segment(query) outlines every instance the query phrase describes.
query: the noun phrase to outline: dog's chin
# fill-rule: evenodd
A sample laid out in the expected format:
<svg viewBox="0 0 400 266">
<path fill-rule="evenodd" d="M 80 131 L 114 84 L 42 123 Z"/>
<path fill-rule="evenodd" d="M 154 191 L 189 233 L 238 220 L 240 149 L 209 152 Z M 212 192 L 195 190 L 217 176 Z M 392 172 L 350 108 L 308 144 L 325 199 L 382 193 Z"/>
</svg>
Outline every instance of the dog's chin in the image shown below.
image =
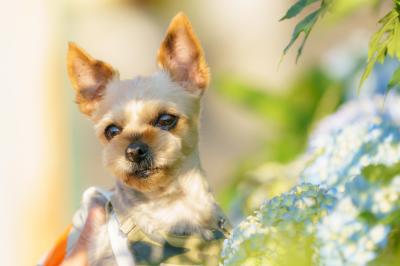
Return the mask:
<svg viewBox="0 0 400 266">
<path fill-rule="evenodd" d="M 162 169 L 160 168 L 147 168 L 143 169 L 136 169 L 128 173 L 128 177 L 130 178 L 143 179 L 147 179 L 154 175 L 155 174 L 159 173 Z"/>
<path fill-rule="evenodd" d="M 157 167 L 159 168 L 137 169 L 133 169 L 129 172 L 125 172 L 125 174 L 120 176 L 120 180 L 127 186 L 140 192 L 145 193 L 159 192 L 167 187 L 171 181 L 172 176 L 170 174 L 168 168 L 163 168 Z"/>
<path fill-rule="evenodd" d="M 139 170 L 136 170 L 129 173 L 128 176 L 131 178 L 146 179 L 150 177 L 153 173 L 154 171 L 151 169 L 143 169 Z"/>
</svg>

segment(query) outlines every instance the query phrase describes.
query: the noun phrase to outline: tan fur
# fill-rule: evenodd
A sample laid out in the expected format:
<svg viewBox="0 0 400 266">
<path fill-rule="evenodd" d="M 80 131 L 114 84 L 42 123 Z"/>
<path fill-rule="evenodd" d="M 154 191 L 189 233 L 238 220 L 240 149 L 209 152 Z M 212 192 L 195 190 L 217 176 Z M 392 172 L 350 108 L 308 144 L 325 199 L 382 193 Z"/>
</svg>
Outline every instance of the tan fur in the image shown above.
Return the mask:
<svg viewBox="0 0 400 266">
<path fill-rule="evenodd" d="M 209 70 L 205 60 L 203 49 L 201 47 L 200 43 L 193 30 L 189 20 L 183 13 L 178 13 L 172 20 L 167 31 L 166 36 L 158 52 L 158 63 L 160 67 L 169 71 L 174 80 L 182 84 L 190 90 L 197 88 L 201 89 L 201 94 L 205 90 L 209 83 Z"/>
<path fill-rule="evenodd" d="M 76 100 L 82 113 L 90 116 L 92 112 L 96 108 L 96 104 L 101 98 L 104 90 L 108 82 L 116 73 L 109 64 L 94 59 L 74 43 L 69 43 L 69 47 L 67 59 L 67 68 L 69 77 L 76 92 Z"/>
<path fill-rule="evenodd" d="M 198 134 L 200 107 L 200 96 L 208 86 L 209 74 L 202 49 L 186 16 L 180 13 L 173 19 L 158 53 L 158 62 L 161 69 L 149 77 L 137 77 L 131 80 L 120 80 L 113 68 L 107 64 L 94 59 L 74 45 L 70 45 L 68 59 L 69 76 L 77 93 L 77 101 L 82 112 L 90 117 L 95 125 L 96 134 L 103 145 L 104 164 L 117 179 L 115 195 L 117 201 L 123 206 L 122 211 L 125 216 L 134 218 L 137 223 L 145 232 L 151 234 L 160 230 L 175 233 L 199 233 L 207 238 L 211 228 L 215 228 L 222 214 L 211 193 L 199 160 L 198 147 Z M 146 178 L 141 178 L 132 174 L 132 163 L 125 158 L 125 148 L 135 140 L 140 140 L 149 146 L 153 156 L 153 164 L 150 175 Z M 154 122 L 161 113 L 167 113 L 179 117 L 176 127 L 168 131 L 155 127 Z M 104 135 L 105 129 L 112 124 L 116 125 L 123 130 L 109 141 Z M 97 251 L 106 249 L 103 244 Z M 94 246 L 102 244 L 96 242 Z"/>
</svg>

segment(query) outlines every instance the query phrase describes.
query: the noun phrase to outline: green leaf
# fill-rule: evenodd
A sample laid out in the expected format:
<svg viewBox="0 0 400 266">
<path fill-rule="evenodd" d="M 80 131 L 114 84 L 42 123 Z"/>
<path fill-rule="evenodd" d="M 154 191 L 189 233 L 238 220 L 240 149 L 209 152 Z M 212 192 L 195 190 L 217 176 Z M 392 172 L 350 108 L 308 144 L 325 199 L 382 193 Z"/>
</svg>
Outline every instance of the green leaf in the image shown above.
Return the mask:
<svg viewBox="0 0 400 266">
<path fill-rule="evenodd" d="M 400 53 L 397 49 L 398 38 L 400 38 L 398 33 L 400 24 L 399 23 L 399 14 L 397 10 L 393 9 L 380 20 L 379 23 L 382 24 L 381 28 L 372 36 L 369 45 L 368 57 L 367 64 L 360 80 L 359 89 L 361 88 L 364 82 L 368 77 L 372 71 L 376 62 L 383 63 L 387 55 L 392 56 L 396 56 Z"/>
<path fill-rule="evenodd" d="M 371 212 L 369 211 L 362 211 L 358 216 L 358 218 L 367 223 L 371 225 L 376 224 L 378 221 L 377 217 Z"/>
<path fill-rule="evenodd" d="M 385 55 L 386 57 L 387 43 L 391 40 L 387 41 L 386 41 L 382 44 L 376 47 L 374 47 L 374 53 L 368 61 L 367 66 L 366 66 L 359 83 L 359 89 L 361 88 L 363 83 L 368 77 L 372 71 L 376 61 L 384 59 Z"/>
<path fill-rule="evenodd" d="M 285 48 L 283 52 L 284 56 L 294 43 L 299 37 L 302 32 L 305 34 L 304 38 L 298 50 L 296 61 L 298 59 L 302 52 L 305 42 L 309 35 L 313 26 L 315 25 L 316 21 L 317 21 L 321 11 L 321 9 L 318 9 L 307 16 L 301 21 L 297 24 L 292 34 L 292 35 L 291 39 L 289 43 Z"/>
<path fill-rule="evenodd" d="M 400 67 L 398 67 L 392 75 L 391 79 L 388 84 L 387 89 L 389 91 L 395 87 L 400 85 Z"/>
<path fill-rule="evenodd" d="M 387 50 L 388 48 L 388 55 L 393 58 L 394 57 L 400 58 L 400 33 L 399 18 L 399 14 L 397 14 L 397 15 L 391 24 L 391 41 L 388 45 Z"/>
<path fill-rule="evenodd" d="M 387 184 L 396 176 L 400 174 L 400 162 L 396 163 L 396 164 L 389 166 L 383 164 L 369 165 L 363 168 L 362 171 L 362 175 L 370 182 L 377 184 Z"/>
<path fill-rule="evenodd" d="M 320 0 L 300 0 L 291 6 L 287 12 L 280 20 L 281 21 L 287 19 L 289 19 L 296 16 L 308 6 Z"/>
<path fill-rule="evenodd" d="M 380 20 L 379 21 L 380 24 L 382 24 L 382 27 L 372 36 L 369 44 L 368 59 L 369 60 L 373 57 L 376 51 L 376 47 L 386 39 L 388 38 L 387 33 L 392 31 L 394 26 L 395 25 L 393 25 L 398 16 L 397 12 L 394 10 L 392 10 Z"/>
<path fill-rule="evenodd" d="M 301 33 L 304 33 L 304 37 L 297 51 L 296 63 L 302 53 L 306 40 L 307 40 L 312 29 L 319 17 L 322 17 L 327 11 L 331 9 L 332 6 L 335 1 L 333 0 L 298 0 L 287 12 L 284 17 L 281 18 L 281 20 L 288 19 L 293 17 L 297 15 L 302 11 L 308 6 L 315 2 L 320 1 L 320 5 L 318 9 L 313 12 L 309 14 L 302 20 L 297 24 L 292 34 L 289 44 L 285 48 L 281 60 L 282 61 L 284 56 L 294 43 L 299 37 Z"/>
</svg>

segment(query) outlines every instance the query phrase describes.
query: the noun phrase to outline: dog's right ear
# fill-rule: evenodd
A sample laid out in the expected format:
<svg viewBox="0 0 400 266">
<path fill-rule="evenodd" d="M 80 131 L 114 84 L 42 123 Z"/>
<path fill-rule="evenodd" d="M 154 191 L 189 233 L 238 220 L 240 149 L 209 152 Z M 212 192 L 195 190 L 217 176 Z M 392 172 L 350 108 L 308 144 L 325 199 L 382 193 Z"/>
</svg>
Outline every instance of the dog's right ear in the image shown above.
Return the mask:
<svg viewBox="0 0 400 266">
<path fill-rule="evenodd" d="M 69 46 L 67 60 L 67 65 L 69 78 L 76 92 L 76 101 L 79 106 L 80 111 L 86 115 L 91 116 L 103 94 L 107 84 L 117 73 L 110 65 L 104 62 L 94 59 L 83 50 L 73 43 L 69 43 Z"/>
<path fill-rule="evenodd" d="M 165 37 L 158 51 L 158 65 L 169 73 L 173 80 L 180 84 L 189 91 L 197 94 L 202 95 L 206 89 L 208 85 L 210 77 L 208 67 L 206 63 L 204 53 L 199 41 L 195 34 L 187 16 L 180 11 L 172 20 L 169 26 Z"/>
</svg>

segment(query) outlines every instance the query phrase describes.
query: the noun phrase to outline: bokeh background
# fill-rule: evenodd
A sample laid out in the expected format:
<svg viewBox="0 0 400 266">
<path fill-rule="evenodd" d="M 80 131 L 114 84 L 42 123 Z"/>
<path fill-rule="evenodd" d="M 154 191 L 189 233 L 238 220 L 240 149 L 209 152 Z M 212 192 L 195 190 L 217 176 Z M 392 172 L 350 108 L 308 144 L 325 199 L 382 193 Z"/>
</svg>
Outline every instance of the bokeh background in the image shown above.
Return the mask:
<svg viewBox="0 0 400 266">
<path fill-rule="evenodd" d="M 376 21 L 385 13 L 385 3 L 378 9 L 361 8 L 349 16 L 345 15 L 362 1 L 344 1 L 341 11 L 329 16 L 315 28 L 309 39 L 300 61 L 295 65 L 295 52 L 290 52 L 279 65 L 282 53 L 298 20 L 278 22 L 294 0 L 192 0 L 188 1 L 136 0 L 20 0 L 3 2 L 0 12 L 0 64 L 1 114 L 0 147 L 0 204 L 2 212 L 0 223 L 0 256 L 2 265 L 33 265 L 51 245 L 70 220 L 74 211 L 79 205 L 82 192 L 90 186 L 112 187 L 113 179 L 102 166 L 101 149 L 90 122 L 78 112 L 70 84 L 67 79 L 65 61 L 68 41 L 74 41 L 95 57 L 104 60 L 119 69 L 122 79 L 150 73 L 156 69 L 155 56 L 170 19 L 179 11 L 183 11 L 189 16 L 204 48 L 213 78 L 210 89 L 205 96 L 201 132 L 201 154 L 204 167 L 218 199 L 233 221 L 237 222 L 264 198 L 273 196 L 288 188 L 289 178 L 279 179 L 281 175 L 290 176 L 286 163 L 296 168 L 296 159 L 303 150 L 309 133 L 317 121 L 336 110 L 345 100 L 354 97 L 357 81 L 365 62 L 369 37 L 377 28 Z M 372 77 L 360 97 L 371 87 L 386 83 Z M 249 196 L 257 188 L 259 192 Z"/>
</svg>

